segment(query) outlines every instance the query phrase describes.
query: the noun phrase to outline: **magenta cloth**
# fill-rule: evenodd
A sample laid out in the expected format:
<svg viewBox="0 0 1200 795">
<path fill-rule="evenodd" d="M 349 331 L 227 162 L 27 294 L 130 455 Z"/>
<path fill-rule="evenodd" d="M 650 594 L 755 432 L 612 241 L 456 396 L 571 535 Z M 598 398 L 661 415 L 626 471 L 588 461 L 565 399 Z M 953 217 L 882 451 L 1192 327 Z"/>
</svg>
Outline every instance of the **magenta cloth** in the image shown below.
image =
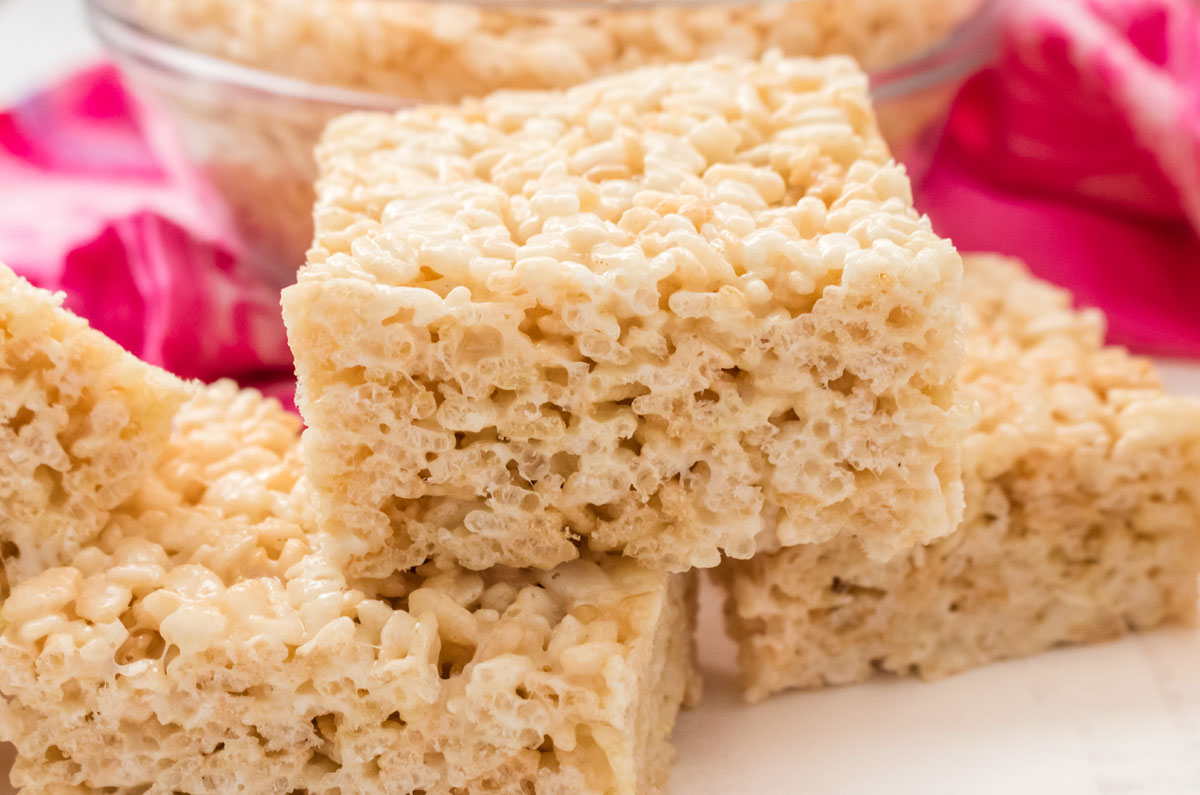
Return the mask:
<svg viewBox="0 0 1200 795">
<path fill-rule="evenodd" d="M 1200 8 L 1186 0 L 1012 0 L 1005 42 L 997 65 L 972 79 L 958 98 L 940 148 L 916 193 L 940 233 L 951 237 L 961 250 L 994 250 L 1024 258 L 1036 273 L 1073 290 L 1079 304 L 1102 307 L 1109 315 L 1110 340 L 1145 353 L 1200 357 Z"/>
<path fill-rule="evenodd" d="M 169 177 L 153 155 L 139 125 L 138 116 L 114 67 L 104 65 L 83 71 L 26 100 L 0 116 L 0 259 L 39 286 L 67 292 L 67 305 L 143 360 L 162 366 L 182 376 L 210 381 L 228 375 L 291 402 L 292 362 L 280 316 L 278 294 L 239 268 L 229 247 L 218 240 L 207 214 Z"/>
</svg>

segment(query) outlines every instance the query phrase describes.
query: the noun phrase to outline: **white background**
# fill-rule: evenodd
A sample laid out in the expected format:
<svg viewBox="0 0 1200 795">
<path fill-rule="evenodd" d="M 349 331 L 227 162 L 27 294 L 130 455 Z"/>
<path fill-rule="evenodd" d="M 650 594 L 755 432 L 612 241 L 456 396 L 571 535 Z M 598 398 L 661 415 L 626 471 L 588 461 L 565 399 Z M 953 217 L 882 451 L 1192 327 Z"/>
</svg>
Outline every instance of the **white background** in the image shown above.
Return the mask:
<svg viewBox="0 0 1200 795">
<path fill-rule="evenodd" d="M 705 592 L 700 643 L 707 692 L 701 708 L 682 717 L 676 736 L 679 757 L 670 788 L 675 795 L 801 794 L 832 795 L 1168 795 L 1200 792 L 1200 630 L 1167 630 L 1096 647 L 1061 650 L 1035 658 L 995 665 L 934 684 L 888 679 L 857 687 L 784 695 L 750 708 L 741 703 L 735 687 L 731 645 L 721 635 L 719 610 L 713 593 Z M 38 84 L 100 55 L 86 29 L 80 4 L 72 0 L 0 0 L 0 103 L 8 103 Z M 1163 362 L 1165 374 L 1175 390 L 1200 394 L 1200 367 Z"/>
</svg>

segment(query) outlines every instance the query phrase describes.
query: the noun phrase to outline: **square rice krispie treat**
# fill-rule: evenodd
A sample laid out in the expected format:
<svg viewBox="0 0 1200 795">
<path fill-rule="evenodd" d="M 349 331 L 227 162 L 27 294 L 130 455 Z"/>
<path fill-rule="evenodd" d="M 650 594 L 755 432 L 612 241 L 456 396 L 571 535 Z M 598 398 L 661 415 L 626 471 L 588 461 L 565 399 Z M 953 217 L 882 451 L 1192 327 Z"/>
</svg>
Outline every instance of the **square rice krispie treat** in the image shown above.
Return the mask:
<svg viewBox="0 0 1200 795">
<path fill-rule="evenodd" d="M 382 579 L 347 582 L 314 529 L 298 443 L 298 422 L 275 404 L 222 383 L 183 407 L 170 448 L 140 492 L 114 512 L 106 529 L 65 567 L 50 569 L 15 587 L 2 609 L 6 625 L 0 643 L 0 733 L 20 749 L 12 780 L 26 792 L 352 795 L 508 793 L 652 793 L 662 790 L 672 758 L 668 737 L 681 702 L 694 695 L 689 575 L 658 574 L 615 556 L 594 556 L 538 573 L 499 568 L 480 573 L 432 564 Z"/>
<path fill-rule="evenodd" d="M 960 396 L 979 407 L 964 448 L 966 517 L 956 533 L 882 564 L 870 560 L 844 539 L 726 563 L 719 571 L 728 588 L 727 619 L 738 644 L 746 696 L 756 700 L 780 689 L 855 682 L 878 670 L 935 679 L 994 660 L 1034 653 L 1061 644 L 1096 641 L 1194 616 L 1200 563 L 1200 401 L 1167 396 L 1149 363 L 1103 345 L 1103 319 L 1097 311 L 1072 311 L 1068 294 L 1030 277 L 1018 263 L 992 256 L 968 257 L 964 289 L 967 359 L 960 381 Z"/>
<path fill-rule="evenodd" d="M 763 542 L 793 545 L 853 534 L 874 559 L 952 531 L 960 515 L 959 432 L 952 404 L 958 349 L 960 257 L 912 208 L 909 182 L 879 136 L 867 97 L 866 79 L 851 61 L 769 58 L 756 62 L 721 60 L 643 69 L 560 92 L 508 92 L 456 106 L 347 116 L 330 125 L 320 149 L 316 240 L 297 284 L 284 291 L 284 312 L 299 377 L 308 470 L 323 521 L 358 573 L 379 576 L 435 557 L 478 570 L 493 565 L 550 567 L 579 555 L 579 546 L 618 551 L 670 571 L 718 564 L 722 552 L 745 559 Z"/>
<path fill-rule="evenodd" d="M 71 558 L 105 524 L 109 510 L 133 494 L 167 442 L 173 414 L 192 391 L 187 385 L 164 371 L 141 362 L 62 306 L 63 296 L 35 288 L 0 263 L 0 560 L 6 577 L 14 582 Z"/>
</svg>

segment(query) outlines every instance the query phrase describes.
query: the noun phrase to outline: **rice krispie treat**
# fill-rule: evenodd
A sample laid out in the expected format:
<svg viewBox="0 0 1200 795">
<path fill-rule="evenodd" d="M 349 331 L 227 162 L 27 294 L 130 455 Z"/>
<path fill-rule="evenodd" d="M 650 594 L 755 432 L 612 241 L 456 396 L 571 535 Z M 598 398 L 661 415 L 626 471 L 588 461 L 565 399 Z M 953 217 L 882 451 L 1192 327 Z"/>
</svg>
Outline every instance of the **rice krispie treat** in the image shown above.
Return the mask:
<svg viewBox="0 0 1200 795">
<path fill-rule="evenodd" d="M 728 588 L 727 623 L 740 645 L 740 662 L 747 696 L 754 701 L 780 689 L 855 682 L 878 670 L 935 679 L 994 660 L 1034 653 L 1060 644 L 1090 642 L 1193 617 L 1200 560 L 1200 401 L 1167 396 L 1149 363 L 1103 345 L 1103 319 L 1097 311 L 1072 311 L 1068 294 L 1030 277 L 1018 263 L 992 256 L 969 256 L 964 287 L 967 361 L 960 379 L 960 394 L 979 408 L 964 450 L 967 515 L 956 533 L 883 564 L 866 559 L 859 549 L 841 539 L 726 563 L 718 572 Z"/>
<path fill-rule="evenodd" d="M 323 520 L 358 573 L 379 576 L 436 557 L 476 569 L 497 565 L 548 568 L 577 556 L 580 542 L 671 570 L 717 565 L 721 554 L 750 557 L 760 536 L 789 546 L 852 534 L 878 559 L 953 530 L 960 512 L 959 444 L 952 386 L 958 363 L 960 257 L 911 207 L 910 185 L 876 133 L 862 74 L 850 60 L 767 59 L 759 62 L 714 61 L 644 69 L 556 93 L 501 93 L 457 107 L 428 107 L 395 115 L 355 114 L 332 123 L 322 144 L 316 239 L 297 284 L 284 291 L 284 315 L 300 381 L 298 403 L 308 425 L 305 454 Z"/>
<path fill-rule="evenodd" d="M 170 374 L 141 362 L 62 306 L 63 296 L 35 288 L 0 263 L 0 568 L 8 580 L 16 581 L 67 560 L 101 530 L 110 509 L 133 494 L 167 442 L 173 414 L 191 392 L 190 388 Z"/>
<path fill-rule="evenodd" d="M 20 750 L 12 781 L 25 792 L 370 794 L 381 793 L 650 793 L 662 790 L 672 757 L 667 737 L 682 700 L 694 696 L 688 576 L 654 573 L 620 558 L 596 556 L 541 573 L 497 568 L 481 574 L 432 564 L 377 580 L 346 581 L 314 529 L 297 442 L 299 422 L 274 403 L 222 383 L 183 407 L 171 445 L 142 490 L 115 512 L 104 532 L 69 563 L 18 585 L 4 604 L 0 654 L 0 733 Z"/>
</svg>

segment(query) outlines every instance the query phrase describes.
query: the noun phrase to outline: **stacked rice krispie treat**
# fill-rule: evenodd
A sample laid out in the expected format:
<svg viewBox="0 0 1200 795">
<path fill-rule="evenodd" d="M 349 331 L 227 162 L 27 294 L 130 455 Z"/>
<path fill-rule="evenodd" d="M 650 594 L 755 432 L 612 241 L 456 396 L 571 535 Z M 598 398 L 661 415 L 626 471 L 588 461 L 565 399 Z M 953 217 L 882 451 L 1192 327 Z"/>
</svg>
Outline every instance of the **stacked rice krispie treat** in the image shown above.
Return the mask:
<svg viewBox="0 0 1200 795">
<path fill-rule="evenodd" d="M 284 291 L 284 314 L 299 376 L 298 404 L 307 424 L 305 452 L 322 525 L 339 541 L 352 574 L 377 577 L 433 559 L 481 570 L 494 565 L 549 568 L 590 550 L 618 552 L 668 572 L 715 566 L 723 554 L 746 559 L 762 545 L 794 545 L 844 537 L 876 559 L 950 532 L 961 517 L 960 420 L 953 407 L 953 380 L 961 360 L 958 336 L 961 259 L 912 208 L 909 182 L 880 137 L 868 102 L 866 78 L 850 59 L 807 60 L 770 56 L 758 62 L 720 60 L 642 69 L 559 92 L 503 92 L 458 106 L 344 117 L 330 126 L 322 145 L 316 239 L 297 284 Z"/>
<path fill-rule="evenodd" d="M 297 364 L 306 464 L 327 549 L 352 580 L 394 578 L 397 571 L 449 568 L 489 581 L 496 571 L 563 571 L 621 564 L 657 578 L 775 547 L 842 539 L 878 559 L 952 531 L 961 516 L 961 415 L 954 407 L 954 376 L 960 364 L 960 258 L 912 208 L 909 183 L 878 134 L 862 72 L 848 59 L 793 60 L 772 56 L 753 62 L 725 60 L 644 69 L 559 92 L 506 92 L 456 106 L 348 116 L 331 125 L 321 147 L 315 241 L 297 284 L 284 291 L 284 315 Z M 674 705 L 678 687 L 658 694 Z"/>
<path fill-rule="evenodd" d="M 1103 319 L 1096 311 L 1072 311 L 1068 294 L 1031 277 L 1018 262 L 982 255 L 968 258 L 964 288 L 967 359 L 959 380 L 963 400 L 978 406 L 964 448 L 965 518 L 956 533 L 882 563 L 867 559 L 856 546 L 840 539 L 726 563 L 719 572 L 727 590 L 727 624 L 740 645 L 740 663 L 746 695 L 754 701 L 781 689 L 857 682 L 879 670 L 934 679 L 994 660 L 1037 652 L 1061 644 L 1096 641 L 1169 622 L 1190 622 L 1194 616 L 1200 560 L 1200 400 L 1167 396 L 1151 364 L 1103 344 Z"/>
</svg>

